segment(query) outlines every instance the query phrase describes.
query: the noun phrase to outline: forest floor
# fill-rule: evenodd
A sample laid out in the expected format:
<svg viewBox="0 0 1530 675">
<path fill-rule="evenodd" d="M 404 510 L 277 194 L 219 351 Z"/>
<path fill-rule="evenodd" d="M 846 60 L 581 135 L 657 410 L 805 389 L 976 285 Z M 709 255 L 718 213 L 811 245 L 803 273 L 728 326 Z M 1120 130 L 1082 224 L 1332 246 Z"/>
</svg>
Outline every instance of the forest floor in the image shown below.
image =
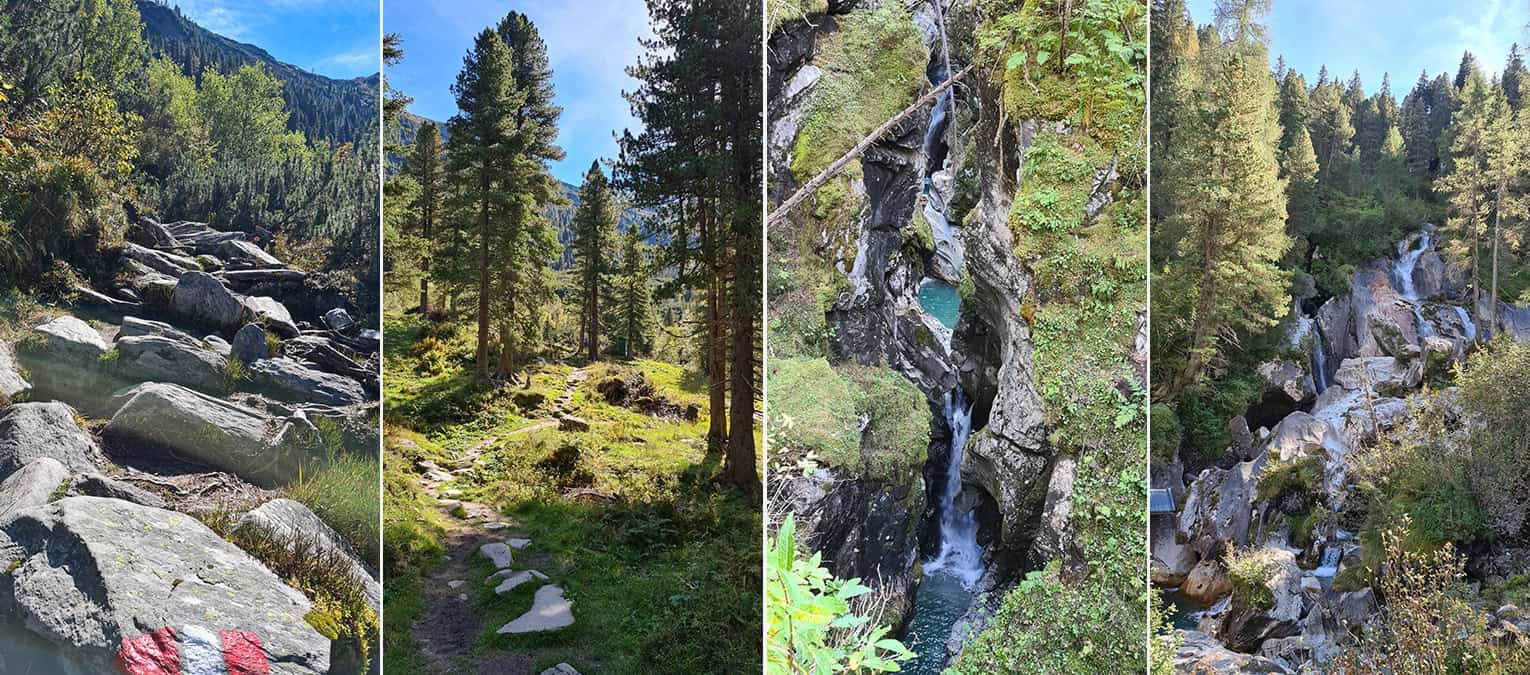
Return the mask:
<svg viewBox="0 0 1530 675">
<path fill-rule="evenodd" d="M 423 326 L 413 318 L 389 316 L 386 344 L 388 389 L 386 650 L 389 667 L 428 673 L 536 673 L 566 662 L 582 673 L 741 672 L 759 664 L 759 515 L 740 492 L 714 483 L 723 455 L 707 452 L 705 379 L 678 365 L 650 360 L 531 365 L 527 381 L 499 388 L 477 382 L 467 370 L 472 344 L 450 326 Z M 559 587 L 571 605 L 574 624 L 557 630 L 511 635 L 496 632 L 531 609 L 539 588 Z M 478 552 L 484 544 L 510 543 L 511 571 L 534 570 L 544 575 L 498 595 L 495 565 Z M 630 400 L 613 402 L 598 387 L 616 380 L 651 384 L 651 399 L 675 405 L 654 415 Z"/>
</svg>

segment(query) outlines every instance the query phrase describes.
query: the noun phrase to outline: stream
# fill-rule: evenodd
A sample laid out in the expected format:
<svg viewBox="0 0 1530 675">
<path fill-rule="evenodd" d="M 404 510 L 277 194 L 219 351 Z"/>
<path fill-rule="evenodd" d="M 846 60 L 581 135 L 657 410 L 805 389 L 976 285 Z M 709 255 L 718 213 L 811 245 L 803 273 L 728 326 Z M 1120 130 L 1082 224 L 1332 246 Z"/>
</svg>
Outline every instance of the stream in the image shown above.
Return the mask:
<svg viewBox="0 0 1530 675">
<path fill-rule="evenodd" d="M 977 543 L 976 513 L 962 510 L 955 502 L 961 490 L 960 470 L 964 446 L 969 436 L 972 407 L 959 387 L 945 395 L 945 415 L 952 434 L 938 506 L 940 547 L 936 556 L 923 564 L 924 577 L 916 591 L 913 614 L 905 639 L 906 645 L 918 655 L 914 661 L 904 665 L 902 672 L 932 674 L 941 672 L 946 664 L 946 643 L 956 622 L 969 608 L 973 599 L 973 587 L 983 574 L 982 549 Z"/>
</svg>

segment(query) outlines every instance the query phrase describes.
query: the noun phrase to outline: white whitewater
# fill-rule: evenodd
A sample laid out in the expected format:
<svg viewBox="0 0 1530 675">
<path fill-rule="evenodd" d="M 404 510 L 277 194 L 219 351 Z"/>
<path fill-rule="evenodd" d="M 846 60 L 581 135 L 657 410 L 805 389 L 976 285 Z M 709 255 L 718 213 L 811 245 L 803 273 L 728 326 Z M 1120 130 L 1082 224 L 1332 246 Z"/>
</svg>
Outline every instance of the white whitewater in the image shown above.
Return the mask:
<svg viewBox="0 0 1530 675">
<path fill-rule="evenodd" d="M 1475 342 L 1477 334 L 1477 328 L 1467 312 L 1462 306 L 1454 305 L 1453 308 L 1456 312 L 1463 326 L 1465 333 L 1465 337 L 1470 341 Z"/>
<path fill-rule="evenodd" d="M 961 510 L 954 503 L 962 488 L 960 472 L 964 446 L 969 438 L 972 407 L 958 387 L 945 395 L 944 405 L 946 418 L 952 433 L 948 456 L 944 488 L 939 501 L 939 517 L 940 550 L 935 558 L 926 563 L 923 570 L 926 576 L 943 573 L 956 577 L 970 588 L 983 574 L 981 547 L 976 542 L 977 525 L 975 512 Z"/>
<path fill-rule="evenodd" d="M 1326 350 L 1322 334 L 1314 321 L 1314 327 L 1312 332 L 1313 340 L 1313 356 L 1314 382 L 1317 394 L 1322 394 L 1329 386 L 1329 380 L 1326 372 L 1327 368 Z"/>
<path fill-rule="evenodd" d="M 1398 247 L 1399 258 L 1393 265 L 1391 272 L 1400 294 L 1404 299 L 1417 302 L 1418 298 L 1413 279 L 1413 275 L 1420 257 L 1430 249 L 1432 234 L 1426 230 L 1420 233 L 1418 246 L 1410 250 L 1404 250 L 1405 242 L 1399 242 Z"/>
</svg>

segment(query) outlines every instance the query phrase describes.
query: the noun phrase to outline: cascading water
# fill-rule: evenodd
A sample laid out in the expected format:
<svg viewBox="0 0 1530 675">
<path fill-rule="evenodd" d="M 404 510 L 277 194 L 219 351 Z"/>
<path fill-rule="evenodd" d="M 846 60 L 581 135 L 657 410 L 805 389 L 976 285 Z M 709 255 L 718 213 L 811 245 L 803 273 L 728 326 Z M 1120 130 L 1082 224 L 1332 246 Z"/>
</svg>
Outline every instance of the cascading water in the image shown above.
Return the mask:
<svg viewBox="0 0 1530 675">
<path fill-rule="evenodd" d="M 924 575 L 916 593 L 912 619 L 904 640 L 917 656 L 913 662 L 904 664 L 901 672 L 920 674 L 939 674 L 945 667 L 947 641 L 956 622 L 970 606 L 974 586 L 983 574 L 982 551 L 976 540 L 977 528 L 976 515 L 959 507 L 955 501 L 962 488 L 960 473 L 963 450 L 970 433 L 972 407 L 959 387 L 944 396 L 944 413 L 951 435 L 941 493 L 937 505 L 940 547 L 935 557 L 924 564 Z"/>
<path fill-rule="evenodd" d="M 945 394 L 945 416 L 952 433 L 944 489 L 938 505 L 939 518 L 940 550 L 936 557 L 925 564 L 925 576 L 944 573 L 957 577 L 970 587 L 983 574 L 982 551 L 976 540 L 977 529 L 976 514 L 969 510 L 965 511 L 956 506 L 955 499 L 961 490 L 960 470 L 964 447 L 969 436 L 972 407 L 959 388 Z"/>
<path fill-rule="evenodd" d="M 1327 365 L 1325 341 L 1320 330 L 1314 322 L 1313 337 L 1313 359 L 1314 381 L 1316 393 L 1321 394 L 1330 386 L 1327 373 Z"/>
<path fill-rule="evenodd" d="M 1418 304 L 1413 304 L 1413 312 L 1416 322 L 1418 338 L 1430 337 L 1435 335 L 1432 325 L 1426 320 L 1422 313 L 1421 308 Z"/>
<path fill-rule="evenodd" d="M 1404 250 L 1405 242 L 1399 242 L 1398 248 L 1399 258 L 1393 265 L 1391 272 L 1394 282 L 1403 298 L 1410 301 L 1417 301 L 1418 297 L 1413 280 L 1413 275 L 1420 257 L 1430 248 L 1432 234 L 1426 230 L 1420 233 L 1418 246 L 1410 250 Z"/>
<path fill-rule="evenodd" d="M 1477 333 L 1477 329 L 1468 312 L 1462 306 L 1453 306 L 1462 324 L 1465 336 L 1469 341 L 1475 341 Z"/>
</svg>

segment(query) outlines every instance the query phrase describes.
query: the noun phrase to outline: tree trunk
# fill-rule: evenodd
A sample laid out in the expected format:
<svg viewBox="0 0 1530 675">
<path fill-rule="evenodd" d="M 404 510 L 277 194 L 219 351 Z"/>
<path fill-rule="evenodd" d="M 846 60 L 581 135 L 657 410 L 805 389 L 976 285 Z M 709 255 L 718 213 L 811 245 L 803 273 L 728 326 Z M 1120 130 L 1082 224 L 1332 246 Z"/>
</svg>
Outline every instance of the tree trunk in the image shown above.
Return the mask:
<svg viewBox="0 0 1530 675">
<path fill-rule="evenodd" d="M 1496 328 L 1498 324 L 1498 291 L 1499 285 L 1498 264 L 1500 231 L 1505 195 L 1507 187 L 1507 174 L 1501 171 L 1497 191 L 1495 216 L 1492 234 L 1491 275 L 1491 291 L 1489 296 L 1491 316 L 1491 325 Z"/>
<path fill-rule="evenodd" d="M 1210 347 L 1207 343 L 1217 332 L 1210 317 L 1214 309 L 1218 287 L 1212 269 L 1217 263 L 1219 250 L 1218 222 L 1214 217 L 1208 225 L 1208 231 L 1202 246 L 1202 256 L 1203 274 L 1192 322 L 1190 349 L 1184 366 L 1171 383 L 1164 398 L 1171 399 L 1195 382 L 1206 362 L 1205 353 Z"/>
<path fill-rule="evenodd" d="M 717 222 L 713 207 L 705 204 L 698 210 L 701 217 L 703 246 L 707 256 L 708 292 L 708 314 L 707 318 L 709 389 L 709 421 L 708 444 L 709 451 L 723 451 L 727 441 L 727 358 L 722 313 L 722 289 L 721 255 L 717 241 Z"/>
<path fill-rule="evenodd" d="M 599 359 L 599 319 L 600 313 L 599 288 L 600 282 L 598 269 L 592 276 L 590 284 L 589 299 L 590 310 L 589 315 L 589 325 L 588 360 L 593 363 Z"/>
<path fill-rule="evenodd" d="M 477 314 L 477 342 L 475 356 L 475 361 L 478 374 L 483 377 L 488 377 L 489 304 L 490 300 L 489 255 L 489 221 L 488 196 L 490 183 L 486 167 L 480 182 L 482 193 L 479 212 L 480 244 L 479 269 L 479 292 Z"/>
<path fill-rule="evenodd" d="M 422 276 L 420 282 L 420 312 L 422 316 L 428 317 L 430 313 L 429 293 L 431 262 L 431 254 L 428 247 L 421 260 Z M 427 247 L 431 246 L 433 233 L 433 221 L 434 213 L 431 204 L 432 198 L 428 195 L 424 201 L 422 224 L 424 238 Z"/>
</svg>

